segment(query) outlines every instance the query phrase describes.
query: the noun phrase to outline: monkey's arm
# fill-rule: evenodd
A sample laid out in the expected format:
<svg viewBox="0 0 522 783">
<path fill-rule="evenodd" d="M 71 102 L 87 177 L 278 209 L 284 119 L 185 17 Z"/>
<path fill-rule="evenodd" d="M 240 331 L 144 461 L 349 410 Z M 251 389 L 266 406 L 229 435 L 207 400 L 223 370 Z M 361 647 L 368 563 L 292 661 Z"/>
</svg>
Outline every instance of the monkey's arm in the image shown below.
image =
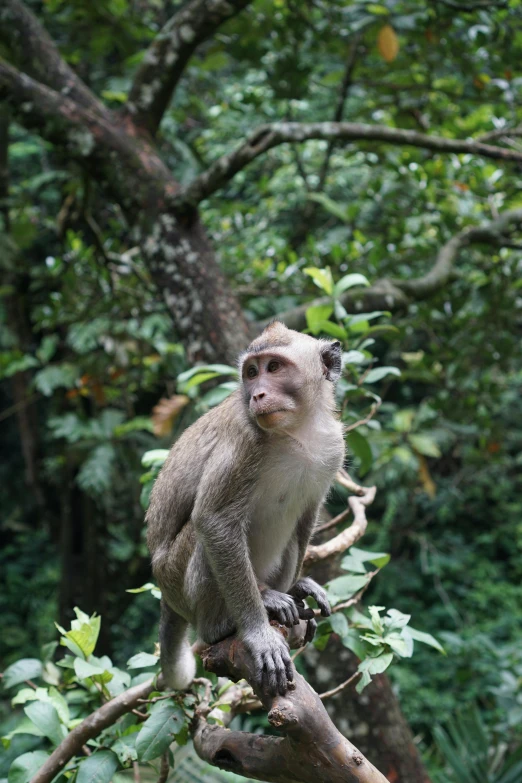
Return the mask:
<svg viewBox="0 0 522 783">
<path fill-rule="evenodd" d="M 198 539 L 202 542 L 206 557 L 228 611 L 236 626 L 238 634 L 253 657 L 256 667 L 256 686 L 273 695 L 278 691 L 284 694 L 293 675 L 292 663 L 287 645 L 281 636 L 270 627 L 250 558 L 247 537 L 247 520 L 242 510 L 248 507 L 249 491 L 248 471 L 243 468 L 234 470 L 234 465 L 242 464 L 237 457 L 228 465 L 226 459 L 226 447 L 222 447 L 219 457 L 210 461 L 200 483 L 192 517 Z M 230 487 L 234 487 L 234 495 L 230 498 Z"/>
</svg>

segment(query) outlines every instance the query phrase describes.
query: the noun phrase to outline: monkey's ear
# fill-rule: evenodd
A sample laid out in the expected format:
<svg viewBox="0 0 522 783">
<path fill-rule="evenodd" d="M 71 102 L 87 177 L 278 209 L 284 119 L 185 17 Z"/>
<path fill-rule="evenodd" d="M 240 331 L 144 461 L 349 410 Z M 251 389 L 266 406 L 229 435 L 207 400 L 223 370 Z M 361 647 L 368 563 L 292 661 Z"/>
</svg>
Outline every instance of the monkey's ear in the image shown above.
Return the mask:
<svg viewBox="0 0 522 783">
<path fill-rule="evenodd" d="M 334 341 L 324 346 L 321 351 L 321 358 L 323 365 L 323 369 L 326 379 L 335 383 L 339 378 L 341 374 L 342 364 L 342 356 L 341 343 L 338 341 Z"/>
</svg>

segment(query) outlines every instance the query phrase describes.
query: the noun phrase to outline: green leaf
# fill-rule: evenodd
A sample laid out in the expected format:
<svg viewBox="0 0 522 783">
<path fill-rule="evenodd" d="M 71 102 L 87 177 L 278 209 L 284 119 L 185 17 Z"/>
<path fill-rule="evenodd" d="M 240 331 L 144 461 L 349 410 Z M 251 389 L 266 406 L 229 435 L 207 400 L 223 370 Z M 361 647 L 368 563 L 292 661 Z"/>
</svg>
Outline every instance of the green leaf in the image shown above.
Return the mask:
<svg viewBox="0 0 522 783">
<path fill-rule="evenodd" d="M 42 750 L 37 750 L 31 752 L 25 753 L 14 760 L 10 766 L 7 779 L 9 783 L 28 783 L 41 768 L 48 758 L 49 754 Z"/>
<path fill-rule="evenodd" d="M 137 752 L 134 746 L 126 743 L 120 738 L 112 746 L 112 751 L 115 752 L 122 767 L 127 767 L 137 760 Z"/>
<path fill-rule="evenodd" d="M 209 373 L 213 374 L 213 377 L 220 375 L 233 376 L 234 378 L 238 378 L 238 371 L 236 367 L 222 364 L 211 364 L 209 365 L 199 365 L 185 371 L 177 376 L 177 380 L 178 384 L 184 384 L 186 383 L 195 376 Z"/>
<path fill-rule="evenodd" d="M 59 626 L 55 624 L 62 635 L 62 645 L 67 641 L 72 642 L 77 651 L 69 647 L 75 653 L 87 658 L 91 655 L 95 648 L 99 634 L 101 622 L 101 618 L 94 613 L 91 618 L 77 607 L 73 607 L 78 619 L 73 620 L 71 624 L 71 630 L 67 632 Z M 65 646 L 70 646 L 66 643 Z"/>
<path fill-rule="evenodd" d="M 24 688 L 20 690 L 12 700 L 12 705 L 24 704 L 30 701 L 43 701 L 52 704 L 55 708 L 61 721 L 64 725 L 68 725 L 70 718 L 68 704 L 64 698 L 54 686 L 49 689 L 40 687 L 35 690 L 31 688 Z"/>
<path fill-rule="evenodd" d="M 32 658 L 21 659 L 12 664 L 4 671 L 4 675 L 2 680 L 4 689 L 10 688 L 23 682 L 28 680 L 32 680 L 41 677 L 43 670 L 43 666 L 40 660 Z"/>
<path fill-rule="evenodd" d="M 185 721 L 183 710 L 180 706 L 171 702 L 158 702 L 152 706 L 149 717 L 139 732 L 136 742 L 138 757 L 141 762 L 151 761 L 161 755 L 174 740 L 174 735 L 180 731 Z"/>
<path fill-rule="evenodd" d="M 327 592 L 333 604 L 346 600 L 350 598 L 366 585 L 368 580 L 366 576 L 340 576 L 331 581 L 327 586 Z"/>
<path fill-rule="evenodd" d="M 390 634 L 386 634 L 385 639 L 386 644 L 391 647 L 394 652 L 401 657 L 411 657 L 412 648 L 402 636 L 400 633 L 394 632 Z"/>
<path fill-rule="evenodd" d="M 36 351 L 36 355 L 42 364 L 46 364 L 51 359 L 55 352 L 59 341 L 58 335 L 49 335 L 44 337 L 40 345 Z"/>
<path fill-rule="evenodd" d="M 78 484 L 84 491 L 96 496 L 100 495 L 111 487 L 112 483 L 112 470 L 113 464 L 116 458 L 116 452 L 113 446 L 109 442 L 96 447 L 82 465 L 78 474 L 77 479 Z"/>
<path fill-rule="evenodd" d="M 393 375 L 399 377 L 401 376 L 401 371 L 395 367 L 390 366 L 386 367 L 380 367 L 370 370 L 366 377 L 364 379 L 364 383 L 374 383 L 380 380 L 389 375 Z"/>
<path fill-rule="evenodd" d="M 146 468 L 149 468 L 153 466 L 161 466 L 165 461 L 169 453 L 169 449 L 155 449 L 146 452 L 143 454 L 141 462 L 142 466 Z"/>
<path fill-rule="evenodd" d="M 341 563 L 341 567 L 346 570 L 355 571 L 362 573 L 366 572 L 362 563 L 367 562 L 380 568 L 384 567 L 390 560 L 390 554 L 381 552 L 372 552 L 360 549 L 356 547 L 352 546 L 349 551 L 348 555 L 344 557 Z"/>
<path fill-rule="evenodd" d="M 358 366 L 368 361 L 364 353 L 358 350 L 351 350 L 343 354 L 343 365 L 353 364 Z"/>
<path fill-rule="evenodd" d="M 75 783 L 110 783 L 114 774 L 119 767 L 119 763 L 117 755 L 109 750 L 94 751 L 94 753 L 86 758 L 80 763 Z"/>
<path fill-rule="evenodd" d="M 364 476 L 368 471 L 372 465 L 373 457 L 370 445 L 365 437 L 357 430 L 353 430 L 346 435 L 346 439 L 348 446 L 351 450 L 360 460 L 359 475 Z"/>
<path fill-rule="evenodd" d="M 349 629 L 348 621 L 345 615 L 340 611 L 332 614 L 329 619 L 330 624 L 332 631 L 342 637 L 348 633 Z"/>
<path fill-rule="evenodd" d="M 335 284 L 333 294 L 335 297 L 339 297 L 342 293 L 350 288 L 357 286 L 369 286 L 370 284 L 368 280 L 364 275 L 357 273 L 352 273 L 344 276 Z"/>
<path fill-rule="evenodd" d="M 384 621 L 385 624 L 389 631 L 404 628 L 408 623 L 411 618 L 411 615 L 402 613 L 398 610 L 392 608 L 387 611 L 387 616 Z"/>
<path fill-rule="evenodd" d="M 315 284 L 321 289 L 331 296 L 333 292 L 333 280 L 330 266 L 323 269 L 312 267 L 303 268 L 304 273 L 312 278 Z M 332 307 L 332 313 L 333 311 L 333 305 Z"/>
<path fill-rule="evenodd" d="M 76 658 L 74 662 L 74 669 L 77 677 L 81 680 L 92 679 L 103 685 L 112 680 L 113 674 L 104 667 L 96 664 L 91 663 L 80 658 Z"/>
<path fill-rule="evenodd" d="M 430 437 L 424 434 L 409 434 L 408 438 L 415 451 L 424 456 L 437 458 L 441 456 L 441 452 L 436 442 Z"/>
<path fill-rule="evenodd" d="M 146 668 L 151 666 L 155 666 L 159 661 L 158 657 L 152 654 L 144 652 L 140 652 L 131 657 L 127 662 L 127 668 L 132 669 Z"/>
<path fill-rule="evenodd" d="M 319 333 L 321 331 L 322 325 L 327 320 L 333 312 L 333 306 L 326 304 L 306 308 L 306 316 L 307 326 L 314 335 Z"/>
<path fill-rule="evenodd" d="M 345 204 L 339 204 L 323 194 L 317 193 L 313 193 L 308 196 L 309 200 L 314 201 L 322 205 L 329 213 L 338 218 L 341 222 L 346 223 L 348 222 L 348 209 L 349 205 Z"/>
<path fill-rule="evenodd" d="M 39 371 L 34 378 L 34 386 L 45 396 L 51 396 L 54 391 L 59 388 L 65 388 L 69 389 L 74 387 L 80 374 L 80 370 L 78 366 L 67 363 L 63 363 L 60 365 L 48 366 Z"/>
<path fill-rule="evenodd" d="M 415 629 L 408 625 L 403 630 L 403 635 L 406 637 L 408 634 L 413 640 L 421 642 L 434 648 L 440 652 L 445 655 L 446 654 L 444 649 L 442 646 L 431 634 L 422 632 Z"/>
<path fill-rule="evenodd" d="M 58 714 L 54 706 L 46 702 L 38 701 L 30 704 L 24 708 L 25 714 L 44 735 L 49 738 L 54 745 L 59 745 L 65 736 L 65 732 L 60 722 Z"/>
<path fill-rule="evenodd" d="M 348 632 L 343 636 L 341 637 L 342 645 L 349 649 L 361 660 L 366 656 L 366 650 L 359 631 L 353 628 L 349 628 Z"/>
<path fill-rule="evenodd" d="M 205 404 L 209 407 L 213 407 L 219 404 L 238 388 L 238 382 L 233 381 L 231 382 L 226 382 L 206 392 L 201 398 L 201 402 Z"/>
<path fill-rule="evenodd" d="M 373 629 L 378 636 L 382 636 L 384 629 L 383 621 L 380 615 L 380 610 L 381 612 L 385 607 L 371 605 L 368 609 L 372 622 Z"/>
<path fill-rule="evenodd" d="M 362 672 L 362 676 L 357 684 L 356 689 L 358 693 L 361 693 L 364 688 L 371 680 L 371 676 L 385 671 L 391 663 L 393 659 L 393 653 L 382 653 L 374 658 L 367 658 L 359 664 L 358 671 Z"/>
</svg>

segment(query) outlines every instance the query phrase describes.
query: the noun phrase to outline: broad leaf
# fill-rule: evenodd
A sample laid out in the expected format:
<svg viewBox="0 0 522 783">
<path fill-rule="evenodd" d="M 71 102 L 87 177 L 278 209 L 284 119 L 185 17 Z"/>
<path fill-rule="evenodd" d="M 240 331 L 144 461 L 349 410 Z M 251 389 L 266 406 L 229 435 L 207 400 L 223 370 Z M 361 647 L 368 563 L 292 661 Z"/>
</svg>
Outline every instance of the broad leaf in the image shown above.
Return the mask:
<svg viewBox="0 0 522 783">
<path fill-rule="evenodd" d="M 57 712 L 54 706 L 46 702 L 38 701 L 30 704 L 24 708 L 25 714 L 44 735 L 50 739 L 53 744 L 58 745 L 65 736 L 65 732 L 62 726 Z"/>
<path fill-rule="evenodd" d="M 4 675 L 2 680 L 4 688 L 10 688 L 25 681 L 35 679 L 41 677 L 43 670 L 43 666 L 40 660 L 32 658 L 21 659 L 12 664 L 4 670 Z"/>
<path fill-rule="evenodd" d="M 160 701 L 152 706 L 149 717 L 139 732 L 136 742 L 136 748 L 139 760 L 143 762 L 151 761 L 161 755 L 174 740 L 174 735 L 180 731 L 185 721 L 184 714 L 180 706 L 171 702 Z"/>
<path fill-rule="evenodd" d="M 101 750 L 94 753 L 83 760 L 79 766 L 76 779 L 76 783 L 110 783 L 114 774 L 119 767 L 119 763 L 117 755 L 109 750 Z"/>
<path fill-rule="evenodd" d="M 8 783 L 28 783 L 41 768 L 50 755 L 42 750 L 37 750 L 31 752 L 25 753 L 14 760 L 9 768 L 8 777 Z"/>
</svg>

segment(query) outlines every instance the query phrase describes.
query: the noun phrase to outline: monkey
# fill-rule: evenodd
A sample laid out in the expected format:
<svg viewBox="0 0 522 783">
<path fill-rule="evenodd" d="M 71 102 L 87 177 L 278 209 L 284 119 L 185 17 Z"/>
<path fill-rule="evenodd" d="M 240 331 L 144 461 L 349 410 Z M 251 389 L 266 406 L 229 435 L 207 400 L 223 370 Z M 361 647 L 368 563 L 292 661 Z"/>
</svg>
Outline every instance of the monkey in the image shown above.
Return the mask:
<svg viewBox="0 0 522 783">
<path fill-rule="evenodd" d="M 324 617 L 331 613 L 325 591 L 310 578 L 300 578 L 301 565 L 322 503 L 344 458 L 344 430 L 335 409 L 334 385 L 341 373 L 341 349 L 339 341 L 320 339 L 291 330 L 279 321 L 272 321 L 239 358 L 239 389 L 192 424 L 175 442 L 153 486 L 147 516 L 147 540 L 152 559 L 153 574 L 161 590 L 160 645 L 161 667 L 166 684 L 173 689 L 187 690 L 195 675 L 195 661 L 187 634 L 189 624 L 195 628 L 199 642 L 210 645 L 234 634 L 243 642 L 253 661 L 253 685 L 266 695 L 284 694 L 294 676 L 288 646 L 282 635 L 269 625 L 269 617 L 290 626 L 315 614 L 303 603 L 306 596 L 314 597 Z"/>
</svg>

